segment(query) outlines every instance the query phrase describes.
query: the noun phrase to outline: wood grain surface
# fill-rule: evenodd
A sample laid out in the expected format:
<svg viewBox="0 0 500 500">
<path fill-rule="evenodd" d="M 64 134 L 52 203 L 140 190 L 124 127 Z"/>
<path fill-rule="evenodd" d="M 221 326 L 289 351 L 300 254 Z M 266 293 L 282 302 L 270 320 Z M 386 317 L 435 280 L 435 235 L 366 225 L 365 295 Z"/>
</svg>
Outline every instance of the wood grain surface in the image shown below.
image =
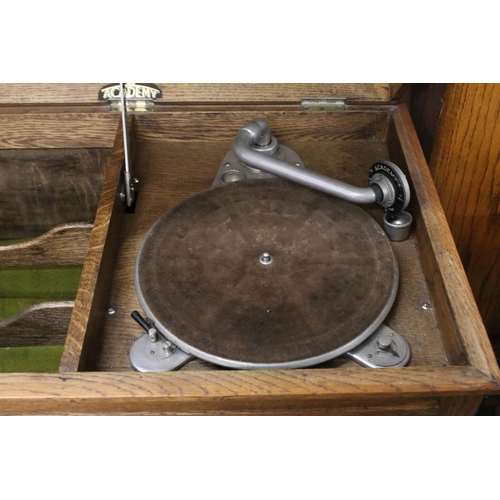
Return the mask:
<svg viewBox="0 0 500 500">
<path fill-rule="evenodd" d="M 0 149 L 54 148 L 112 148 L 114 136 L 119 118 L 119 113 L 104 112 L 106 113 L 54 113 L 32 114 L 6 114 L 0 113 Z"/>
<path fill-rule="evenodd" d="M 333 370 L 329 369 L 272 371 L 244 371 L 232 370 L 204 372 L 200 371 L 161 373 L 73 373 L 37 375 L 31 374 L 0 374 L 0 414 L 82 414 L 117 413 L 122 414 L 140 412 L 172 414 L 222 414 L 303 414 L 354 414 L 373 413 L 396 414 L 398 409 L 405 413 L 437 413 L 435 397 L 464 396 L 476 398 L 500 390 L 498 385 L 472 367 L 407 367 L 396 369 Z"/>
<path fill-rule="evenodd" d="M 500 84 L 450 84 L 445 95 L 445 102 L 432 156 L 430 167 L 448 222 L 484 322 L 494 344 L 500 339 L 500 130 Z M 500 348 L 496 353 L 500 358 Z"/>
<path fill-rule="evenodd" d="M 34 305 L 29 307 L 15 316 L 0 322 L 0 347 L 23 347 L 53 345 L 63 345 L 66 337 L 74 302 L 70 301 L 62 302 L 47 302 Z"/>
<path fill-rule="evenodd" d="M 141 242 L 151 225 L 167 210 L 181 200 L 211 186 L 222 159 L 232 146 L 232 141 L 220 136 L 218 129 L 212 129 L 213 141 L 173 141 L 168 130 L 164 140 L 139 140 L 135 166 L 139 182 L 140 195 L 135 213 L 123 215 L 121 241 L 117 254 L 108 303 L 115 308 L 116 314 L 104 318 L 102 344 L 95 369 L 105 371 L 130 371 L 128 352 L 132 343 L 143 332 L 130 317 L 131 311 L 139 308 L 133 281 L 135 260 Z M 278 139 L 298 152 L 307 167 L 346 182 L 361 186 L 366 186 L 369 167 L 376 161 L 388 158 L 388 146 L 380 137 L 385 137 L 387 130 L 377 129 L 375 136 L 364 136 L 359 132 L 370 128 L 373 123 L 388 124 L 385 112 L 363 114 L 365 123 L 356 115 L 357 131 L 336 140 L 324 140 L 328 130 L 341 130 L 337 123 L 349 121 L 343 114 L 331 113 L 316 120 L 309 114 L 291 111 L 285 114 L 280 112 L 265 114 L 271 123 L 284 121 L 277 130 L 287 130 L 284 139 L 272 129 Z M 392 244 L 400 267 L 400 287 L 396 304 L 387 319 L 388 325 L 405 336 L 413 349 L 411 364 L 445 366 L 448 362 L 434 312 L 422 310 L 421 303 L 431 300 L 419 259 L 414 239 L 403 242 Z M 195 129 L 205 127 L 211 116 L 214 122 L 221 119 L 214 114 L 199 114 L 183 122 L 188 129 L 176 128 L 177 137 L 190 137 L 188 133 Z M 194 361 L 185 366 L 182 370 L 213 370 L 218 367 L 199 361 Z M 342 358 L 330 362 L 324 366 L 335 367 L 346 366 L 359 367 L 353 362 Z M 245 123 L 255 117 L 250 113 L 240 113 L 240 124 L 235 127 L 234 134 Z M 147 117 L 136 117 L 138 130 L 143 120 L 152 121 L 155 117 L 163 124 L 164 114 Z M 375 207 L 369 212 L 381 222 L 383 211 Z M 296 127 L 295 138 L 291 127 L 294 122 Z M 312 139 L 317 129 L 319 139 Z M 205 133 L 209 134 L 211 129 L 207 128 Z"/>
<path fill-rule="evenodd" d="M 70 372 L 92 367 L 99 345 L 99 335 L 105 312 L 106 301 L 109 291 L 109 284 L 114 262 L 115 252 L 119 242 L 120 222 L 124 207 L 120 197 L 122 171 L 124 163 L 124 146 L 122 126 L 121 121 L 115 136 L 115 141 L 111 154 L 91 236 L 87 256 L 83 267 L 82 276 L 76 298 L 72 317 L 61 361 L 60 370 Z M 131 126 L 133 122 L 133 117 L 129 117 Z"/>
<path fill-rule="evenodd" d="M 60 224 L 80 222 L 92 223 L 95 215 L 110 151 L 106 149 L 58 149 L 52 150 L 29 149 L 25 150 L 0 150 L 0 197 L 1 201 L 0 220 L 0 233 L 3 240 L 38 236 Z"/>
<path fill-rule="evenodd" d="M 191 103 L 195 102 L 240 103 L 296 103 L 307 97 L 334 97 L 341 98 L 346 97 L 354 100 L 375 101 L 388 101 L 390 97 L 390 84 L 372 84 L 368 83 L 358 84 L 323 84 L 319 83 L 307 84 L 282 84 L 278 83 L 264 84 L 247 84 L 243 83 L 233 84 L 186 84 L 159 83 L 158 86 L 162 91 L 163 96 L 157 102 L 174 102 Z M 99 91 L 105 84 L 93 83 L 55 84 L 0 84 L 0 105 L 25 104 L 97 104 Z"/>
<path fill-rule="evenodd" d="M 444 336 L 456 335 L 462 344 L 468 363 L 489 376 L 500 381 L 500 371 L 468 281 L 461 262 L 434 185 L 406 106 L 401 106 L 394 110 L 393 115 L 397 131 L 418 200 L 420 223 L 420 229 L 427 233 L 428 240 L 421 239 L 423 246 L 419 249 L 423 255 L 424 266 L 429 255 L 434 255 L 436 267 L 426 269 L 428 277 L 437 280 L 444 291 L 444 295 L 436 294 L 435 308 L 449 308 L 438 318 L 443 321 L 445 314 L 449 314 L 453 321 L 453 331 L 444 330 Z"/>
<path fill-rule="evenodd" d="M 204 111 L 181 112 L 169 111 L 136 115 L 136 131 L 139 140 L 156 140 L 208 142 L 226 140 L 232 143 L 237 133 L 247 122 L 257 118 L 264 118 L 269 122 L 273 134 L 285 143 L 289 140 L 309 140 L 313 141 L 346 140 L 362 139 L 379 141 L 384 139 L 387 132 L 390 114 L 383 111 L 351 111 L 347 113 L 334 113 L 336 118 L 332 120 L 332 113 L 308 112 L 297 110 L 267 110 L 261 109 L 257 111 L 228 111 L 224 112 Z"/>
<path fill-rule="evenodd" d="M 480 394 L 475 396 L 459 396 L 447 398 L 441 398 L 439 402 L 439 411 L 438 415 L 443 416 L 451 416 L 455 415 L 470 416 L 476 415 L 483 398 Z"/>
<path fill-rule="evenodd" d="M 24 242 L 0 247 L 0 268 L 12 267 L 41 266 L 59 266 L 83 264 L 87 251 L 93 224 L 85 223 L 61 224 L 39 237 Z"/>
<path fill-rule="evenodd" d="M 446 90 L 448 84 L 442 83 L 434 84 L 411 84 L 411 95 L 409 108 L 413 123 L 419 138 L 427 162 L 430 162 L 431 155 L 440 121 Z"/>
<path fill-rule="evenodd" d="M 390 93 L 390 100 L 393 101 L 397 101 L 401 99 L 402 99 L 405 94 L 410 88 L 411 84 L 405 83 L 391 83 L 390 85 L 389 83 Z"/>
<path fill-rule="evenodd" d="M 456 333 L 456 322 L 452 312 L 447 304 L 448 300 L 442 277 L 425 223 L 422 218 L 422 212 L 420 206 L 418 189 L 420 189 L 418 181 L 415 187 L 406 159 L 396 126 L 392 121 L 388 131 L 387 142 L 391 158 L 404 172 L 410 184 L 411 198 L 407 209 L 413 216 L 413 227 L 418 250 L 416 258 L 420 260 L 429 290 L 429 300 L 425 300 L 432 306 L 439 325 L 441 338 L 450 364 L 467 364 L 465 352 L 459 337 Z M 411 144 L 405 143 L 407 148 L 419 147 L 417 145 Z M 428 169 L 427 165 L 421 164 L 420 169 Z M 416 163 L 410 162 L 410 167 L 415 168 Z"/>
</svg>

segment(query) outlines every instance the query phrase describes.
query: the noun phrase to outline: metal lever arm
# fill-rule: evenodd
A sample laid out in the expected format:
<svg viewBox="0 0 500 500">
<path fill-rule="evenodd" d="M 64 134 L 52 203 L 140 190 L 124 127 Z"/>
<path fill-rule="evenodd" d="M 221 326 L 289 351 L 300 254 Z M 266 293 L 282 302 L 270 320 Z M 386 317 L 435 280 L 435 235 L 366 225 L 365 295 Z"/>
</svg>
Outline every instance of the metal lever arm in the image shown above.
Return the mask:
<svg viewBox="0 0 500 500">
<path fill-rule="evenodd" d="M 269 125 L 265 120 L 258 119 L 248 123 L 239 131 L 233 144 L 233 150 L 236 156 L 243 164 L 289 180 L 346 200 L 352 202 L 360 204 L 369 204 L 379 201 L 374 187 L 360 188 L 312 171 L 295 166 L 258 151 L 259 146 L 266 146 L 271 140 L 271 133 Z"/>
<path fill-rule="evenodd" d="M 132 174 L 130 165 L 129 148 L 127 126 L 127 121 L 124 83 L 120 83 L 120 90 L 122 123 L 124 143 L 124 156 L 125 162 L 124 167 L 125 201 L 127 206 L 130 207 L 134 206 L 135 198 L 134 187 L 132 183 Z"/>
<path fill-rule="evenodd" d="M 192 360 L 194 356 L 182 350 L 170 342 L 142 317 L 137 311 L 132 311 L 131 317 L 148 333 L 135 340 L 130 349 L 129 355 L 131 364 L 134 369 L 140 372 L 156 372 L 176 370 Z"/>
</svg>

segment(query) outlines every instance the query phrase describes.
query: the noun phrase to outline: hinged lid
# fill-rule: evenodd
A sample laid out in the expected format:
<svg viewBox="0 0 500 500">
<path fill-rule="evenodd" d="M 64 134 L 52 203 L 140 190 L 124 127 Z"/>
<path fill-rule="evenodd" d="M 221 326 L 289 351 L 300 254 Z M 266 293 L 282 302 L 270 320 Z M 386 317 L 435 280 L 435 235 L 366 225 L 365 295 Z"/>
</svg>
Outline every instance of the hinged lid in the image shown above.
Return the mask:
<svg viewBox="0 0 500 500">
<path fill-rule="evenodd" d="M 195 84 L 159 83 L 155 86 L 160 92 L 154 101 L 159 104 L 300 104 L 305 99 L 346 99 L 346 102 L 388 102 L 397 98 L 402 88 L 402 84 L 373 84 L 369 83 L 355 84 L 314 83 L 296 84 L 279 83 L 263 84 Z M 0 105 L 49 105 L 56 104 L 73 105 L 109 105 L 100 100 L 100 92 L 103 87 L 116 84 L 83 84 L 78 83 L 64 84 L 45 84 L 0 84 Z"/>
</svg>

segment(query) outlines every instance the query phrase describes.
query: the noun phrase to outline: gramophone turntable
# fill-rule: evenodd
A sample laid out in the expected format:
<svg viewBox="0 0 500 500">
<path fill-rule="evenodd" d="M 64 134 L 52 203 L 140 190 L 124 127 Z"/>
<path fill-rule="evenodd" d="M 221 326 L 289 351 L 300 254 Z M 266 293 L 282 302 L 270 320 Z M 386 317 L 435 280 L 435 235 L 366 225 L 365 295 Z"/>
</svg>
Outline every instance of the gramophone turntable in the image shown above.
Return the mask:
<svg viewBox="0 0 500 500">
<path fill-rule="evenodd" d="M 404 211 L 410 199 L 410 189 L 404 173 L 392 162 L 376 162 L 368 171 L 368 187 L 359 188 L 309 170 L 294 150 L 278 143 L 265 120 L 257 119 L 248 123 L 238 132 L 231 151 L 225 156 L 211 188 L 184 200 L 160 217 L 147 234 L 138 253 L 135 269 L 135 285 L 139 301 L 148 319 L 134 311 L 132 316 L 147 332 L 134 343 L 130 351 L 131 364 L 137 371 L 164 371 L 177 369 L 196 357 L 224 367 L 244 369 L 281 369 L 313 366 L 344 355 L 367 367 L 394 367 L 407 365 L 411 350 L 403 337 L 383 323 L 396 298 L 399 280 L 398 264 L 389 240 L 402 241 L 410 234 L 411 215 Z M 377 204 L 385 210 L 384 231 L 376 221 L 356 204 Z"/>
</svg>

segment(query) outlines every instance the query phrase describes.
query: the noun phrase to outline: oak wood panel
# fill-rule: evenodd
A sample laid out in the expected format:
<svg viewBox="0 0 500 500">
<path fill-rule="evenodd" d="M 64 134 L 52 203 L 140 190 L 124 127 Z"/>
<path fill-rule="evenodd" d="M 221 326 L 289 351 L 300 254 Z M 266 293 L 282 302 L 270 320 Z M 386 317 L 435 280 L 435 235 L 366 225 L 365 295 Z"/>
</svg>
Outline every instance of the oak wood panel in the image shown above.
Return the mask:
<svg viewBox="0 0 500 500">
<path fill-rule="evenodd" d="M 352 100 L 371 101 L 389 101 L 389 84 L 323 84 L 319 83 L 307 84 L 282 84 L 278 83 L 264 84 L 243 84 L 158 84 L 164 94 L 160 102 L 210 102 L 259 103 L 266 102 L 281 103 L 285 102 L 292 103 L 300 102 L 302 98 L 323 97 L 329 97 L 348 98 Z"/>
<path fill-rule="evenodd" d="M 431 171 L 453 236 L 484 322 L 494 344 L 500 336 L 500 84 L 449 84 L 446 94 L 440 123 L 430 164 Z M 496 354 L 500 359 L 500 349 Z"/>
<path fill-rule="evenodd" d="M 12 317 L 0 322 L 0 347 L 23 347 L 53 345 L 63 345 L 65 340 L 70 320 L 74 302 L 70 301 L 62 302 L 49 302 L 37 304 L 29 307 L 18 314 Z"/>
<path fill-rule="evenodd" d="M 384 399 L 368 404 L 364 404 L 360 402 L 346 402 L 352 406 L 344 404 L 310 409 L 301 407 L 292 407 L 285 409 L 267 409 L 249 410 L 245 409 L 223 410 L 172 411 L 123 411 L 89 412 L 95 416 L 437 416 L 439 412 L 439 404 L 436 398 L 400 398 L 396 401 Z M 47 412 L 52 416 L 64 415 L 83 416 L 90 414 L 63 410 Z M 39 415 L 31 409 L 27 412 L 15 413 L 13 415 Z"/>
<path fill-rule="evenodd" d="M 52 229 L 59 224 L 79 222 L 92 223 L 95 215 L 106 168 L 110 153 L 108 149 L 59 149 L 49 150 L 34 149 L 30 150 L 0 150 L 0 197 L 1 201 L 0 220 L 0 232 L 2 240 L 34 237 Z"/>
<path fill-rule="evenodd" d="M 334 113 L 336 118 L 332 120 L 332 113 L 265 110 L 251 111 L 215 111 L 177 112 L 169 111 L 136 115 L 136 130 L 139 141 L 153 139 L 175 141 L 205 141 L 224 140 L 233 141 L 237 133 L 247 122 L 257 118 L 264 118 L 269 122 L 273 134 L 283 142 L 300 139 L 304 140 L 319 141 L 364 139 L 378 141 L 382 140 L 386 137 L 390 114 L 382 111 L 354 111 L 346 113 Z"/>
<path fill-rule="evenodd" d="M 216 131 L 211 143 L 206 141 L 184 143 L 177 141 L 139 141 L 136 159 L 135 171 L 140 179 L 140 194 L 135 214 L 125 214 L 122 220 L 122 239 L 117 254 L 108 303 L 116 309 L 116 314 L 104 318 L 102 342 L 96 369 L 105 371 L 131 370 L 128 354 L 132 342 L 143 332 L 130 317 L 131 310 L 140 309 L 133 282 L 135 259 L 143 238 L 151 226 L 164 212 L 183 199 L 211 186 L 221 161 L 232 146 L 232 141 L 220 140 Z M 400 288 L 396 303 L 387 320 L 388 324 L 407 338 L 413 350 L 411 365 L 446 365 L 447 361 L 434 311 L 424 311 L 420 305 L 431 297 L 420 265 L 414 239 L 410 238 L 407 242 L 393 243 L 401 273 Z M 310 116 L 299 112 L 290 112 L 289 123 L 297 123 L 297 136 L 293 138 L 291 129 L 283 143 L 295 149 L 308 167 L 346 182 L 366 187 L 368 169 L 377 160 L 388 159 L 387 145 L 381 140 L 343 140 L 335 141 L 313 140 L 308 136 L 304 139 L 301 132 L 310 126 Z M 196 360 L 186 365 L 182 370 L 215 370 L 215 365 Z M 341 114 L 331 114 L 321 119 L 321 128 L 328 131 L 328 121 L 334 129 L 338 120 L 345 121 Z M 337 367 L 344 366 L 359 367 L 354 362 L 341 358 L 321 366 Z M 381 222 L 383 211 L 374 207 L 369 213 Z M 248 113 L 240 117 L 241 121 L 236 130 L 253 117 Z M 184 122 L 190 127 L 196 126 L 196 120 Z M 273 116 L 273 120 L 278 120 L 282 113 Z M 277 138 L 282 142 L 282 137 L 276 133 Z"/>
<path fill-rule="evenodd" d="M 430 296 L 424 300 L 434 306 L 434 313 L 439 326 L 441 338 L 450 364 L 467 364 L 465 352 L 459 337 L 456 333 L 456 322 L 450 309 L 438 263 L 434 254 L 427 229 L 423 220 L 416 189 L 409 171 L 405 155 L 402 148 L 394 122 L 392 122 L 388 131 L 387 142 L 391 159 L 404 171 L 410 185 L 411 197 L 407 210 L 413 215 L 413 228 L 415 236 L 415 241 L 418 248 L 418 254 L 416 258 L 421 261 L 424 273 L 429 288 Z"/>
<path fill-rule="evenodd" d="M 439 298 L 444 302 L 436 302 L 435 307 L 443 308 L 448 307 L 454 323 L 454 332 L 443 331 L 444 335 L 458 335 L 462 344 L 469 364 L 486 374 L 500 381 L 500 370 L 496 361 L 485 329 L 457 251 L 434 185 L 406 106 L 400 106 L 394 110 L 393 116 L 401 146 L 407 160 L 407 164 L 418 199 L 421 221 L 420 227 L 425 228 L 430 246 L 423 250 L 435 256 L 437 266 L 434 270 L 443 287 L 445 296 Z M 428 274 L 432 269 L 426 269 Z"/>
<path fill-rule="evenodd" d="M 162 91 L 163 96 L 157 102 L 214 102 L 255 103 L 270 102 L 275 103 L 291 102 L 295 103 L 306 97 L 347 97 L 354 100 L 377 101 L 388 101 L 390 97 L 389 84 L 376 84 L 366 83 L 358 84 L 340 83 L 284 84 L 276 83 L 264 84 L 238 83 L 234 84 L 166 83 L 157 84 Z M 25 104 L 90 104 L 97 103 L 99 90 L 106 84 L 92 83 L 85 84 L 79 83 L 68 84 L 64 83 L 53 84 L 49 83 L 40 84 L 0 84 L 0 105 Z"/>
<path fill-rule="evenodd" d="M 430 83 L 425 84 L 411 84 L 411 94 L 409 106 L 411 116 L 427 162 L 430 162 L 435 139 L 439 124 L 444 101 L 445 92 L 448 84 L 444 83 Z"/>
<path fill-rule="evenodd" d="M 115 135 L 115 141 L 109 162 L 90 240 L 88 253 L 83 267 L 82 274 L 69 329 L 61 360 L 60 371 L 75 371 L 92 366 L 95 351 L 99 348 L 99 331 L 103 320 L 115 253 L 119 242 L 120 221 L 124 208 L 120 195 L 122 170 L 124 163 L 124 146 L 121 121 Z M 131 127 L 134 117 L 129 117 Z"/>
<path fill-rule="evenodd" d="M 418 243 L 419 257 L 422 263 L 426 278 L 431 294 L 431 299 L 428 301 L 435 310 L 436 318 L 439 322 L 442 340 L 446 350 L 450 364 L 462 365 L 467 364 L 467 357 L 465 349 L 460 338 L 457 334 L 457 323 L 447 295 L 444 279 L 439 269 L 439 265 L 435 255 L 432 252 L 432 243 L 424 223 L 421 212 L 418 208 L 414 213 L 414 228 Z"/>
<path fill-rule="evenodd" d="M 107 112 L 105 113 L 55 113 L 33 114 L 0 114 L 0 149 L 53 148 L 110 148 L 113 144 L 114 137 L 120 114 Z"/>
<path fill-rule="evenodd" d="M 109 104 L 80 105 L 76 104 L 63 104 L 57 105 L 32 103 L 27 105 L 23 104 L 19 104 L 4 106 L 0 106 L 0 115 L 24 115 L 29 114 L 36 115 L 51 114 L 49 115 L 60 114 L 74 114 L 85 115 L 99 113 L 104 116 L 110 114 L 110 109 Z M 113 116 L 118 116 L 120 112 L 113 112 Z"/>
<path fill-rule="evenodd" d="M 391 83 L 389 89 L 390 87 L 390 100 L 392 100 L 396 101 L 401 99 L 410 88 L 410 84 L 406 83 Z"/>
<path fill-rule="evenodd" d="M 361 406 L 330 408 L 320 408 L 311 410 L 305 409 L 274 410 L 240 411 L 209 411 L 185 412 L 116 412 L 96 413 L 92 412 L 92 416 L 206 416 L 317 416 L 417 416 L 434 416 L 438 415 L 438 403 L 434 400 L 425 400 L 422 402 L 418 401 L 389 406 L 385 405 L 375 406 Z M 57 416 L 68 415 L 65 412 L 50 412 L 50 416 Z M 84 416 L 89 414 L 75 413 L 71 413 L 72 416 Z M 25 413 L 15 415 L 33 415 L 32 411 L 31 413 Z"/>
<path fill-rule="evenodd" d="M 196 413 L 209 411 L 244 413 L 252 412 L 265 413 L 280 410 L 307 411 L 348 408 L 357 407 L 360 413 L 383 403 L 391 413 L 391 402 L 396 409 L 400 400 L 407 404 L 410 398 L 419 398 L 479 395 L 498 392 L 500 388 L 498 384 L 471 367 L 435 367 L 417 368 L 407 367 L 398 369 L 330 370 L 240 371 L 234 370 L 203 372 L 199 371 L 164 373 L 74 373 L 37 375 L 33 374 L 0 374 L 0 414 L 106 413 L 151 412 Z"/>
<path fill-rule="evenodd" d="M 455 415 L 470 416 L 475 416 L 483 400 L 483 396 L 455 396 L 457 397 L 441 398 L 439 405 L 439 411 L 438 415 L 443 416 L 451 416 Z"/>
<path fill-rule="evenodd" d="M 58 266 L 83 264 L 87 251 L 92 228 L 92 224 L 85 223 L 62 224 L 37 238 L 24 242 L 0 247 L 0 268 L 11 267 L 40 266 Z"/>
</svg>

